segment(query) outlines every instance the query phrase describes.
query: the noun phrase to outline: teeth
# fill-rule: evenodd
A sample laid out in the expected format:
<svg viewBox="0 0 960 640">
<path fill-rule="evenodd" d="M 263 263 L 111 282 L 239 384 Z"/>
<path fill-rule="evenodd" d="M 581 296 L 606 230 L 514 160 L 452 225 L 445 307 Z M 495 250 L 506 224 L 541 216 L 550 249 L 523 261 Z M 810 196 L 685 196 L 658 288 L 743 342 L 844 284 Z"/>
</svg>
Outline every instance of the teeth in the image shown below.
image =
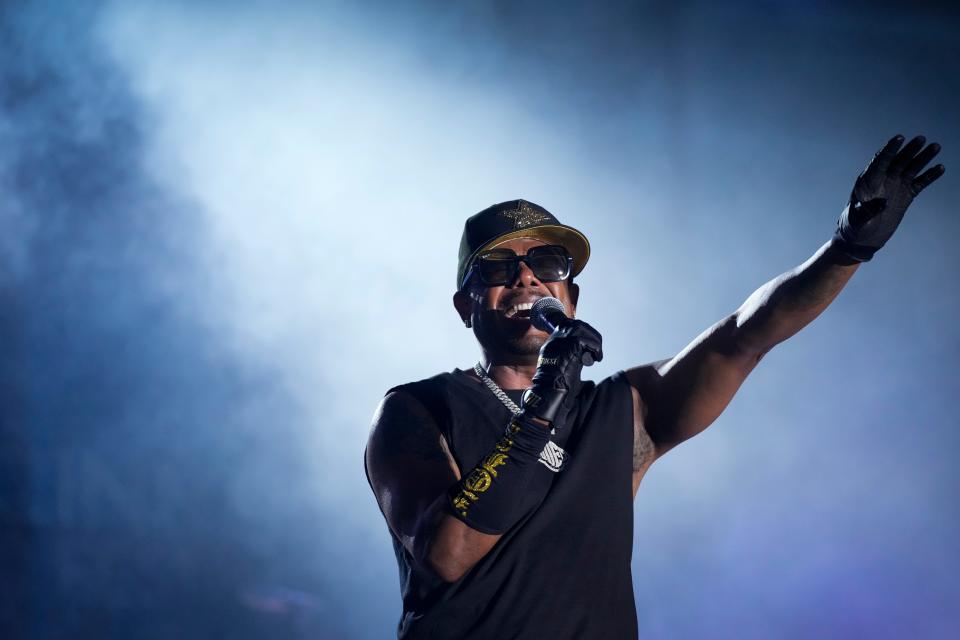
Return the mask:
<svg viewBox="0 0 960 640">
<path fill-rule="evenodd" d="M 521 311 L 530 310 L 533 304 L 531 301 L 526 303 L 522 303 L 509 307 L 504 313 L 505 317 L 511 318 Z"/>
</svg>

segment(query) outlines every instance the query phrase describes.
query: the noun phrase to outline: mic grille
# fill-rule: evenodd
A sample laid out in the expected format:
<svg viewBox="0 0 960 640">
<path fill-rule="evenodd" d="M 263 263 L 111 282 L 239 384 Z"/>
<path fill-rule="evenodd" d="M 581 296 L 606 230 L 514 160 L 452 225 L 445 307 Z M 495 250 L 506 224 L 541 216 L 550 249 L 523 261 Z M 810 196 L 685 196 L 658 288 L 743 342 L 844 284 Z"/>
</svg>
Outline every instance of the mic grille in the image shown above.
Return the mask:
<svg viewBox="0 0 960 640">
<path fill-rule="evenodd" d="M 548 320 L 549 316 L 557 311 L 564 316 L 566 315 L 563 303 L 555 297 L 545 297 L 536 301 L 531 307 L 530 316 L 532 324 L 541 331 L 552 332 L 554 328 L 554 324 Z"/>
</svg>

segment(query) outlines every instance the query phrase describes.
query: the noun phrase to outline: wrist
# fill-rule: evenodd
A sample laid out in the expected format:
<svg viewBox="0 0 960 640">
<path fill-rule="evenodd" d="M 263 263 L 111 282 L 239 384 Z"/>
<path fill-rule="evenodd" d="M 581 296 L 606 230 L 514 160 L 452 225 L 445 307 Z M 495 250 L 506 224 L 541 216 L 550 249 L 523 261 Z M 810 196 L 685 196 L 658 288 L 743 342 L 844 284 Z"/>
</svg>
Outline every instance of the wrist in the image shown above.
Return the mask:
<svg viewBox="0 0 960 640">
<path fill-rule="evenodd" d="M 537 462 L 549 439 L 549 430 L 536 424 L 521 414 L 510 421 L 503 436 L 494 446 L 493 450 L 460 480 L 447 491 L 445 504 L 448 512 L 475 530 L 485 534 L 500 535 L 516 522 L 520 515 L 517 510 L 527 492 L 527 488 L 540 466 Z"/>
<path fill-rule="evenodd" d="M 524 392 L 521 404 L 522 414 L 525 418 L 541 421 L 549 425 L 554 422 L 567 395 L 567 391 L 562 389 L 544 389 L 536 384 Z"/>
<path fill-rule="evenodd" d="M 848 260 L 847 264 L 855 264 L 870 261 L 878 249 L 878 247 L 868 247 L 856 244 L 844 238 L 842 231 L 839 227 L 832 236 L 830 249 L 836 254 L 843 257 Z"/>
</svg>

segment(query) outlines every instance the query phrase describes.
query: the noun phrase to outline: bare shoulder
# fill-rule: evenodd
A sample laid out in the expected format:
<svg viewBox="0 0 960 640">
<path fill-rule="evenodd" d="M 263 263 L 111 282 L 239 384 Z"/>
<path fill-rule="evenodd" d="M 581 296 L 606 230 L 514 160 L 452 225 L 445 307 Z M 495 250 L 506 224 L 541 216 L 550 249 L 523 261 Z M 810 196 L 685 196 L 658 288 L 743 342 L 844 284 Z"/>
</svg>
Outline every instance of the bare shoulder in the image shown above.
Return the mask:
<svg viewBox="0 0 960 640">
<path fill-rule="evenodd" d="M 650 402 L 654 400 L 661 391 L 662 371 L 672 358 L 664 358 L 624 370 L 627 381 L 642 401 Z"/>
<path fill-rule="evenodd" d="M 395 390 L 387 394 L 378 406 L 374 416 L 367 446 L 367 462 L 383 463 L 400 458 L 416 458 L 423 461 L 448 462 L 448 447 L 440 429 L 427 409 L 410 393 L 400 390 Z"/>
<path fill-rule="evenodd" d="M 411 394 L 399 390 L 388 393 L 377 407 L 365 452 L 365 466 L 372 490 L 390 528 L 412 554 L 415 547 L 414 542 L 420 519 L 439 496 L 454 482 L 460 479 L 459 471 L 439 427 L 425 406 Z"/>
</svg>

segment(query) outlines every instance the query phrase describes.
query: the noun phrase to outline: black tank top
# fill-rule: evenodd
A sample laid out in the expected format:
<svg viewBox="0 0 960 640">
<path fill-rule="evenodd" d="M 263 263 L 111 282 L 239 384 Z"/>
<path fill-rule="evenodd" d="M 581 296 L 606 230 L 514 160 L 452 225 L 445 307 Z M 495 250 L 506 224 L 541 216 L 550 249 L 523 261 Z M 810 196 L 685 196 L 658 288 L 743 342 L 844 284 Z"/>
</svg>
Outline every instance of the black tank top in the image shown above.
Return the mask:
<svg viewBox="0 0 960 640">
<path fill-rule="evenodd" d="M 547 491 L 531 491 L 533 498 L 524 505 L 524 517 L 501 538 L 491 551 L 457 582 L 446 583 L 415 568 L 404 546 L 394 536 L 393 543 L 400 571 L 403 612 L 397 633 L 401 640 L 636 639 L 638 634 L 631 571 L 633 527 L 632 471 L 633 411 L 631 392 L 622 371 L 598 383 L 580 383 L 564 428 L 551 437 L 569 456 L 560 471 L 538 474 L 538 480 L 549 485 Z M 512 413 L 483 383 L 459 369 L 395 388 L 415 396 L 430 411 L 443 433 L 461 472 L 472 469 L 502 435 Z M 507 391 L 518 404 L 522 391 Z"/>
</svg>

